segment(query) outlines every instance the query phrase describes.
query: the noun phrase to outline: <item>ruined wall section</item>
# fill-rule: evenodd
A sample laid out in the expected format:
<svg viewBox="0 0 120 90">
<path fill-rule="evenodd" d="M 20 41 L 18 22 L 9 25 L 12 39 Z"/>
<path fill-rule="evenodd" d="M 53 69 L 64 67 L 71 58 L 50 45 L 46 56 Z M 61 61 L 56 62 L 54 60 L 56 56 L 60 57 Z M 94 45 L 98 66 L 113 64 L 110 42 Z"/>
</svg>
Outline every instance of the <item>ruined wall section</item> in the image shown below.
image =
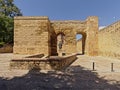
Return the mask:
<svg viewBox="0 0 120 90">
<path fill-rule="evenodd" d="M 99 41 L 99 55 L 111 57 L 120 58 L 120 21 L 114 23 L 113 24 L 108 26 L 103 29 L 100 30 L 98 35 Z"/>
<path fill-rule="evenodd" d="M 17 54 L 40 54 L 44 53 L 46 55 L 55 55 L 57 50 L 57 36 L 59 33 L 63 33 L 65 36 L 64 42 L 61 51 L 67 54 L 77 53 L 75 52 L 77 52 L 76 48 L 77 50 L 76 34 L 82 34 L 83 36 L 83 41 L 82 48 L 84 45 L 84 54 L 92 56 L 97 55 L 98 49 L 98 17 L 94 16 L 88 17 L 87 20 L 83 21 L 72 20 L 62 21 L 49 21 L 48 17 L 27 17 L 21 16 L 23 17 L 15 17 L 14 20 L 14 53 Z"/>
<path fill-rule="evenodd" d="M 87 27 L 83 26 L 83 22 L 79 21 L 71 20 L 67 20 L 69 21 L 51 21 L 51 24 L 54 29 L 54 30 L 56 34 L 63 33 L 65 36 L 65 42 L 64 43 L 61 51 L 67 54 L 74 53 L 76 53 L 76 47 L 77 43 L 76 40 L 76 36 L 78 29 L 80 31 L 81 29 L 81 32 L 84 32 L 84 29 Z"/>
<path fill-rule="evenodd" d="M 49 55 L 50 51 L 50 50 L 49 46 L 50 48 L 49 37 L 50 37 L 49 32 L 49 22 L 48 17 L 15 17 L 14 20 L 14 53 L 17 54 L 39 54 L 44 53 L 45 55 Z"/>
</svg>

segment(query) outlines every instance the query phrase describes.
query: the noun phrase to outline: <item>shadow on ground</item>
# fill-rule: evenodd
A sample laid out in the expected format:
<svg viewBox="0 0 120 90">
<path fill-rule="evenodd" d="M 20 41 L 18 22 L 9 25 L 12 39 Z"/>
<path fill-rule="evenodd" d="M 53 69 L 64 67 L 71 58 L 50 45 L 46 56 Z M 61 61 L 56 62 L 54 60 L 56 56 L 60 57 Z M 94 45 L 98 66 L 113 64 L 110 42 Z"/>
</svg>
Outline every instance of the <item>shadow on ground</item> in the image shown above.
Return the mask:
<svg viewBox="0 0 120 90">
<path fill-rule="evenodd" d="M 98 74 L 94 72 L 92 72 L 88 70 L 84 70 L 84 68 L 80 66 L 73 66 L 68 68 L 64 71 L 50 71 L 46 73 L 39 72 L 38 70 L 30 70 L 26 75 L 19 77 L 15 77 L 9 80 L 1 77 L 0 80 L 0 90 L 57 90 L 55 89 L 60 90 L 120 90 L 120 83 L 109 84 L 108 81 L 103 78 L 98 78 Z"/>
</svg>

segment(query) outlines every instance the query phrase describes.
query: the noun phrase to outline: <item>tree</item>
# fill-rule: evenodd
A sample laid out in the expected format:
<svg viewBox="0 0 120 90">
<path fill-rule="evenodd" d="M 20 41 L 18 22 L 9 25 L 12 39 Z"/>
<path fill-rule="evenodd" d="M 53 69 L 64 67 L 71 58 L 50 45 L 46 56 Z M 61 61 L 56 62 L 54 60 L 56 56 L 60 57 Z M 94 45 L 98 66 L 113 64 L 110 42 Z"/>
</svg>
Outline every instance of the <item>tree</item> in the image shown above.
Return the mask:
<svg viewBox="0 0 120 90">
<path fill-rule="evenodd" d="M 14 25 L 13 20 L 14 22 L 13 17 L 16 16 L 22 16 L 22 12 L 21 14 L 19 7 L 18 9 L 17 7 L 14 3 L 13 4 L 14 0 L 0 0 L 0 42 L 8 43 L 12 43 L 13 41 L 13 29 Z"/>
<path fill-rule="evenodd" d="M 0 0 L 0 12 L 1 16 L 6 16 L 14 18 L 12 17 L 17 16 L 21 16 L 22 14 L 20 11 L 19 7 L 18 9 L 17 7 L 13 2 L 15 1 L 13 0 Z"/>
<path fill-rule="evenodd" d="M 12 42 L 13 42 L 13 19 L 8 17 L 3 17 L 5 18 L 1 17 L 0 18 L 0 41 L 3 42 L 7 43 Z"/>
</svg>

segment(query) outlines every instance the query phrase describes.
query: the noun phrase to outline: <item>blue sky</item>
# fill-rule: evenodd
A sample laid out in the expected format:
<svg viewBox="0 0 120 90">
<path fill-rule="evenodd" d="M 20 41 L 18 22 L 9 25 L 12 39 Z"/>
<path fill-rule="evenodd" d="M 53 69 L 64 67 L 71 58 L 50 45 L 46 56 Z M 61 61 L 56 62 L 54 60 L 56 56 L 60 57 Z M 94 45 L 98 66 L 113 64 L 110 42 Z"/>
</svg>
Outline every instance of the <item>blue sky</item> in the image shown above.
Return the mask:
<svg viewBox="0 0 120 90">
<path fill-rule="evenodd" d="M 89 16 L 98 16 L 99 18 L 99 26 L 106 26 L 113 23 L 114 22 L 118 20 L 120 20 L 120 0 L 14 0 L 14 2 L 21 10 L 24 16 L 48 16 L 50 20 L 84 20 Z"/>
<path fill-rule="evenodd" d="M 15 4 L 20 8 L 24 16 L 48 16 L 50 20 L 84 20 L 89 16 L 98 16 L 99 18 L 99 26 L 105 26 L 110 24 L 120 19 L 120 0 L 14 0 Z"/>
</svg>

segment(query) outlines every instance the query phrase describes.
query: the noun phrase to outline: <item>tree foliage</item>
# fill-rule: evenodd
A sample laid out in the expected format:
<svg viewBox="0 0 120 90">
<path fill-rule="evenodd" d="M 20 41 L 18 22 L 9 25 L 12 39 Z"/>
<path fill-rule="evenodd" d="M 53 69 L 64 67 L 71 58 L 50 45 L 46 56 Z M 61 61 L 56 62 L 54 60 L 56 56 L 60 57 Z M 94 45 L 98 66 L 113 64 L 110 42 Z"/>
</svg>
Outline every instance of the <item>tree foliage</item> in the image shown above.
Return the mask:
<svg viewBox="0 0 120 90">
<path fill-rule="evenodd" d="M 16 16 L 21 16 L 22 15 L 19 9 L 13 2 L 13 0 L 0 0 L 0 14 L 3 16 L 13 17 Z"/>
<path fill-rule="evenodd" d="M 9 43 L 13 42 L 13 26 L 14 28 L 13 17 L 16 16 L 20 16 L 23 14 L 19 11 L 21 10 L 13 3 L 15 1 L 11 0 L 0 0 L 0 43 Z"/>
<path fill-rule="evenodd" d="M 0 17 L 0 42 L 8 43 L 12 43 L 13 41 L 13 25 L 14 27 L 13 23 L 13 19 L 8 17 Z"/>
</svg>

